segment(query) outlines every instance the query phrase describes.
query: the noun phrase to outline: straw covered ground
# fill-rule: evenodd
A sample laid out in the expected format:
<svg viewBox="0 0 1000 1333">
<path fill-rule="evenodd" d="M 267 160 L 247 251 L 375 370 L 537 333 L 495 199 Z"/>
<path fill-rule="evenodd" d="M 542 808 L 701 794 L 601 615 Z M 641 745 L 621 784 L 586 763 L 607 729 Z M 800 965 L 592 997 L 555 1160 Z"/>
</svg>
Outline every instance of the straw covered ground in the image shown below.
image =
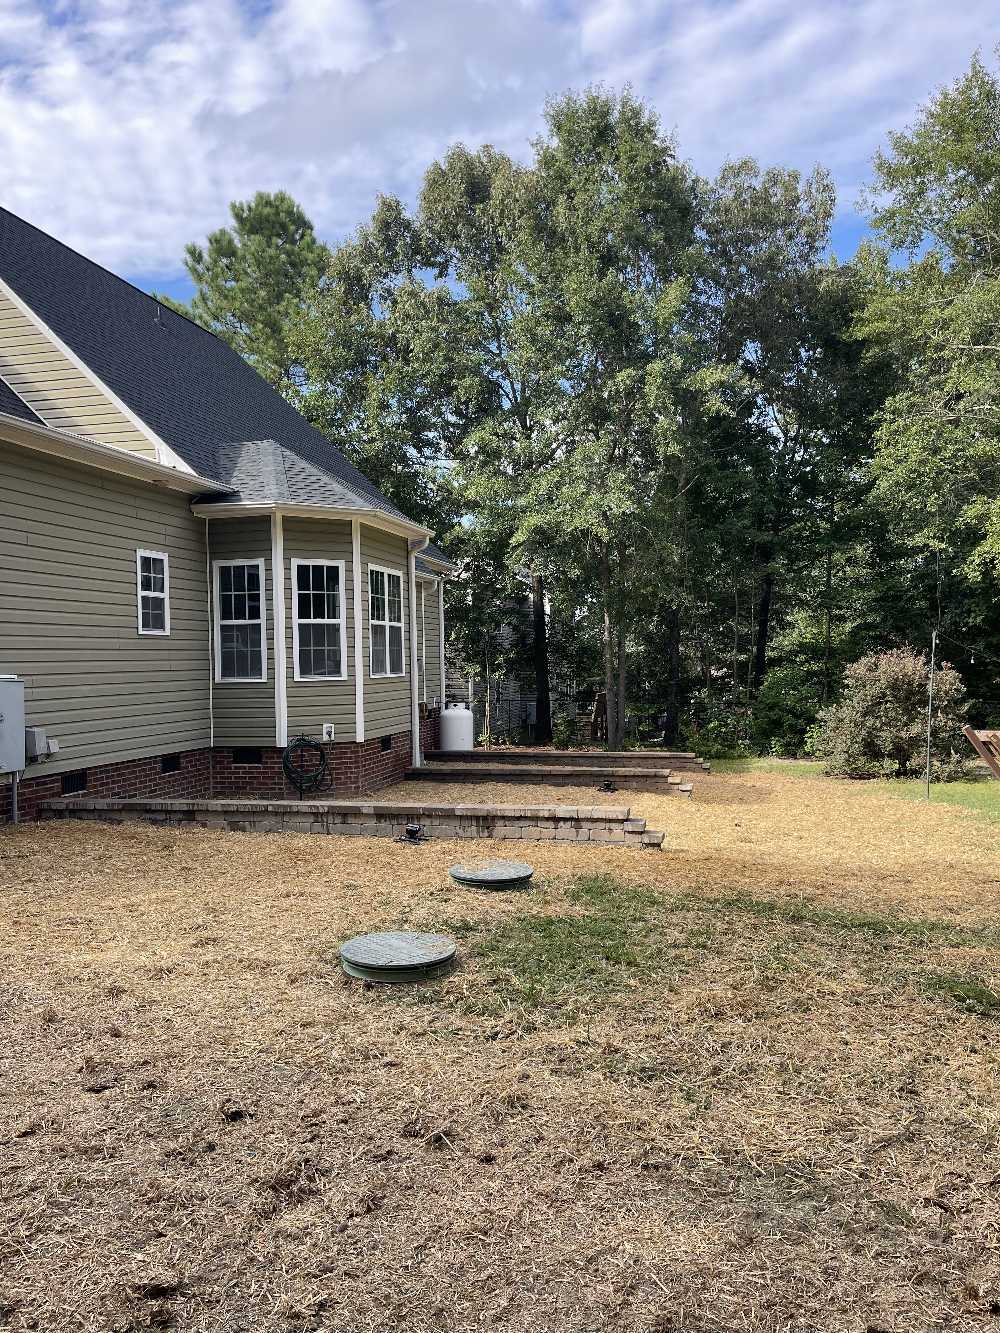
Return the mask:
<svg viewBox="0 0 1000 1333">
<path fill-rule="evenodd" d="M 882 788 L 774 773 L 697 777 L 695 799 L 619 794 L 669 836 L 666 852 L 521 843 L 539 874 L 530 894 L 474 894 L 449 883 L 446 867 L 459 859 L 509 853 L 508 845 L 431 842 L 417 849 L 385 841 L 61 824 L 0 831 L 0 1023 L 0 1328 L 134 1333 L 151 1327 L 238 1333 L 347 1329 L 399 1333 L 484 1329 L 562 1333 L 780 1330 L 891 1333 L 1000 1327 L 1000 1115 L 997 1104 L 1000 967 L 998 827 L 960 809 L 901 801 Z M 371 988 L 341 977 L 335 949 L 346 935 L 383 927 L 451 930 L 459 940 L 462 963 L 447 980 L 406 988 Z M 575 802 L 583 792 L 461 787 L 461 799 Z M 421 785 L 413 800 L 447 794 Z"/>
</svg>

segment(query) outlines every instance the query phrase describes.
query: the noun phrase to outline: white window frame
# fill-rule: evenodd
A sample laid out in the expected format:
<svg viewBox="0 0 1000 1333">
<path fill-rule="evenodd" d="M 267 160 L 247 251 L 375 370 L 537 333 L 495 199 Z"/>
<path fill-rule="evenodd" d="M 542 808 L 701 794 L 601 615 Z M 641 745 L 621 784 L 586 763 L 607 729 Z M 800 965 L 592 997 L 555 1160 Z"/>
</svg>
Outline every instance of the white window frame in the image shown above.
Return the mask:
<svg viewBox="0 0 1000 1333">
<path fill-rule="evenodd" d="M 369 562 L 368 567 L 367 587 L 369 639 L 369 675 L 371 679 L 401 679 L 406 677 L 406 638 L 405 627 L 406 617 L 405 594 L 407 583 L 402 570 Z M 372 604 L 371 575 L 372 571 L 378 571 L 387 576 L 397 577 L 400 582 L 400 621 L 376 620 L 372 618 Z M 377 673 L 373 670 L 373 644 L 372 625 L 380 624 L 386 626 L 386 671 Z M 389 635 L 389 626 L 399 624 L 401 633 L 402 671 L 394 672 L 390 671 Z M 386 585 L 386 613 L 388 613 L 388 585 Z"/>
<path fill-rule="evenodd" d="M 294 681 L 304 683 L 328 681 L 345 681 L 347 677 L 345 560 L 334 559 L 298 557 L 291 560 L 292 629 L 293 675 Z M 300 622 L 298 603 L 297 570 L 302 565 L 313 566 L 336 567 L 339 572 L 339 603 L 340 615 L 338 620 L 316 620 L 308 618 Z M 300 674 L 299 651 L 299 623 L 338 625 L 339 633 L 342 670 L 339 675 L 304 675 Z"/>
<path fill-rule="evenodd" d="M 137 627 L 138 634 L 142 636 L 165 637 L 170 635 L 169 559 L 168 553 L 142 548 L 136 548 L 136 581 Z M 159 559 L 163 562 L 164 590 L 162 594 L 143 591 L 141 563 L 143 557 Z M 164 606 L 164 629 L 144 629 L 142 622 L 142 597 L 162 597 Z"/>
<path fill-rule="evenodd" d="M 215 659 L 214 666 L 214 682 L 220 684 L 255 684 L 266 683 L 268 676 L 266 586 L 265 558 L 234 558 L 213 561 L 213 642 Z M 261 662 L 262 674 L 257 677 L 223 677 L 221 673 L 221 630 L 220 569 L 224 567 L 257 566 L 260 573 L 260 621 L 227 621 L 226 624 L 261 624 Z"/>
</svg>

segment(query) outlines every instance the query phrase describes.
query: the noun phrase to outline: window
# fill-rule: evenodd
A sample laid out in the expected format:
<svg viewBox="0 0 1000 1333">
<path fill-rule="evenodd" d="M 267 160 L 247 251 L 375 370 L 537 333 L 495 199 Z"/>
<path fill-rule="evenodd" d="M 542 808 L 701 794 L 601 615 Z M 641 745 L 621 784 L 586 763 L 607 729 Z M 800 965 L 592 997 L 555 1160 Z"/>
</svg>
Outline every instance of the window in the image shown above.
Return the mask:
<svg viewBox="0 0 1000 1333">
<path fill-rule="evenodd" d="M 249 682 L 266 680 L 264 585 L 264 560 L 249 561 L 218 561 L 214 566 L 216 680 L 223 682 Z"/>
<path fill-rule="evenodd" d="M 346 677 L 346 655 L 343 599 L 344 561 L 293 559 L 291 563 L 293 599 L 293 668 L 295 681 L 342 679 Z"/>
<path fill-rule="evenodd" d="M 143 635 L 170 635 L 168 557 L 166 553 L 136 549 L 138 632 Z"/>
<path fill-rule="evenodd" d="M 161 773 L 164 774 L 172 773 L 181 771 L 181 758 L 180 754 L 161 755 Z"/>
<path fill-rule="evenodd" d="M 60 789 L 62 795 L 69 795 L 85 791 L 88 787 L 88 771 L 84 769 L 61 774 Z"/>
<path fill-rule="evenodd" d="M 375 566 L 369 566 L 370 624 L 370 673 L 372 677 L 404 676 L 402 587 L 402 576 L 399 572 Z"/>
</svg>

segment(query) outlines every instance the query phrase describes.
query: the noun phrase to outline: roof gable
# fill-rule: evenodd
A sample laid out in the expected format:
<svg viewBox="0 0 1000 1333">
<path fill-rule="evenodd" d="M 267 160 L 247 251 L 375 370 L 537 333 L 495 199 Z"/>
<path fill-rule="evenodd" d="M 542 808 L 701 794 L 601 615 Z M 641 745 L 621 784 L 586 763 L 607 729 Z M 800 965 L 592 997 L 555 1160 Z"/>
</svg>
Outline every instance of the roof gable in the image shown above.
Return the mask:
<svg viewBox="0 0 1000 1333">
<path fill-rule="evenodd" d="M 405 517 L 379 490 L 222 340 L 4 209 L 0 209 L 0 277 L 32 312 L 143 423 L 195 472 L 219 481 L 253 472 L 251 467 L 234 469 L 234 445 L 240 453 L 248 442 L 275 442 L 314 498 L 309 502 L 343 508 L 345 492 L 363 505 L 399 518 Z M 254 499 L 264 499 L 266 477 L 260 476 Z"/>
</svg>

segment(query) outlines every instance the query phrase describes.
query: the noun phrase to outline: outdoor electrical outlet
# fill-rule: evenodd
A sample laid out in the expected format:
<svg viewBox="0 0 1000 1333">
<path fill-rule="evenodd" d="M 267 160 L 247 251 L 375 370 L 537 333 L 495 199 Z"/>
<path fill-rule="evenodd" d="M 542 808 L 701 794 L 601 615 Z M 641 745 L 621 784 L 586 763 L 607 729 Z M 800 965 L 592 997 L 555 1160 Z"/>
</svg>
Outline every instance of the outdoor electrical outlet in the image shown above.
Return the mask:
<svg viewBox="0 0 1000 1333">
<path fill-rule="evenodd" d="M 322 731 L 323 740 L 331 742 L 334 740 L 335 732 L 335 727 L 333 722 L 325 722 Z"/>
</svg>

